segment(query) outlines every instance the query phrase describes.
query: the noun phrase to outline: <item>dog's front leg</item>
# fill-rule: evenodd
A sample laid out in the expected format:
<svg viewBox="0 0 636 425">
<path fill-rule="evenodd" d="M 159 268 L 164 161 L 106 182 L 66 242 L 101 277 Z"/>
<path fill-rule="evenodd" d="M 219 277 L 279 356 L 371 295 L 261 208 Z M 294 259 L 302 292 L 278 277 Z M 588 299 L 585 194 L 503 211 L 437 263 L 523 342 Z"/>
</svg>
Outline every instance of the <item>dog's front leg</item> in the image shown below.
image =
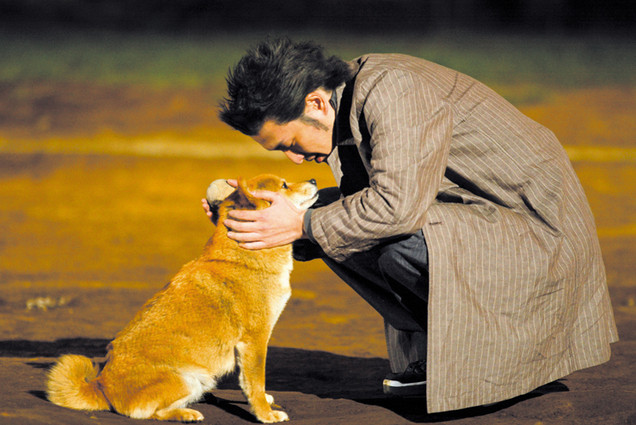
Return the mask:
<svg viewBox="0 0 636 425">
<path fill-rule="evenodd" d="M 239 343 L 237 347 L 238 360 L 240 366 L 239 383 L 247 399 L 254 414 L 258 420 L 264 423 L 269 423 L 280 422 L 290 420 L 286 412 L 273 410 L 269 404 L 273 403 L 273 398 L 265 393 L 265 368 L 267 349 L 267 342 L 269 338 L 260 336 L 259 338 L 251 338 L 247 341 Z"/>
</svg>

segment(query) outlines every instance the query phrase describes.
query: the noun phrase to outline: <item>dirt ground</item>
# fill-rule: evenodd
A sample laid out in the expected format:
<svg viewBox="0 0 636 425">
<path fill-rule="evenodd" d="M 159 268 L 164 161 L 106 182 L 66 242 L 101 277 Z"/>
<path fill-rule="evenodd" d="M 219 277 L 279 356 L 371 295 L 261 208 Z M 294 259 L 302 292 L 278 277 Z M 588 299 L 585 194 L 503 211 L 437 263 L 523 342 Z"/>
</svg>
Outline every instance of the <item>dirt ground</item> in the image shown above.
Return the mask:
<svg viewBox="0 0 636 425">
<path fill-rule="evenodd" d="M 102 359 L 107 342 L 121 329 L 145 300 L 164 285 L 183 263 L 197 256 L 213 229 L 198 204 L 210 180 L 272 171 L 291 180 L 315 178 L 321 187 L 333 184 L 328 167 L 311 164 L 297 166 L 261 151 L 255 145 L 217 123 L 214 108 L 218 90 L 153 90 L 136 87 L 97 87 L 74 83 L 38 82 L 18 85 L 0 84 L 0 424 L 131 424 L 144 423 L 109 412 L 78 412 L 57 407 L 45 400 L 44 376 L 57 355 L 69 352 Z M 267 385 L 277 401 L 297 424 L 384 424 L 437 423 L 493 425 L 502 424 L 636 424 L 636 262 L 633 257 L 636 238 L 636 92 L 620 87 L 557 92 L 540 103 L 521 107 L 524 112 L 553 130 L 568 149 L 596 216 L 619 334 L 609 363 L 578 372 L 515 399 L 491 406 L 427 415 L 423 399 L 393 399 L 382 396 L 381 381 L 388 368 L 381 318 L 321 263 L 296 263 L 292 278 L 293 295 L 274 332 L 268 358 Z M 255 422 L 232 376 L 196 406 L 211 424 L 239 424 Z"/>
</svg>

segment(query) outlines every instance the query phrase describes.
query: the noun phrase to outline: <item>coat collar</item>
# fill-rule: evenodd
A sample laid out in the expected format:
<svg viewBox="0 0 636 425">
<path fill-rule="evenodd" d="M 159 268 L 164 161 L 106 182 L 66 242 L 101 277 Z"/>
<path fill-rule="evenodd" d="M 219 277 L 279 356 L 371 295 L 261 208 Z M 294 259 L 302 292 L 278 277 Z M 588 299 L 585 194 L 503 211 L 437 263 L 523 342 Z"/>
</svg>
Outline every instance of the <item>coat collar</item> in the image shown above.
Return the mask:
<svg viewBox="0 0 636 425">
<path fill-rule="evenodd" d="M 348 63 L 351 69 L 353 77 L 348 81 L 337 87 L 332 93 L 330 103 L 335 112 L 335 117 L 333 136 L 333 143 L 334 147 L 354 144 L 350 127 L 349 119 L 353 96 L 353 92 L 357 75 L 362 65 L 362 61 L 358 59 Z"/>
</svg>

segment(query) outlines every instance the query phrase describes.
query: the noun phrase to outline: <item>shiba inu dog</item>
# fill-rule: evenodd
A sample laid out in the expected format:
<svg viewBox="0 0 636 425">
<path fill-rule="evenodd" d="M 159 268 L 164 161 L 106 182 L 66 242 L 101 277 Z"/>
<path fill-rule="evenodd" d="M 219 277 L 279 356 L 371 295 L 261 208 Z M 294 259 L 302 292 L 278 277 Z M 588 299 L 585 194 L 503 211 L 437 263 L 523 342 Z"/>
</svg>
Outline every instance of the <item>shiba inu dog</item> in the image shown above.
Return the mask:
<svg viewBox="0 0 636 425">
<path fill-rule="evenodd" d="M 236 191 L 224 180 L 217 180 L 210 185 L 207 198 L 217 227 L 200 257 L 186 264 L 168 284 L 145 304 L 132 320 L 109 345 L 106 363 L 101 373 L 88 357 L 77 355 L 63 355 L 48 373 L 47 394 L 50 401 L 64 407 L 85 410 L 112 410 L 133 418 L 191 422 L 204 420 L 200 411 L 185 407 L 216 386 L 217 379 L 239 367 L 239 383 L 256 418 L 261 422 L 270 423 L 288 420 L 287 413 L 271 409 L 273 398 L 265 393 L 265 366 L 267 347 L 273 328 L 291 293 L 289 279 L 292 268 L 292 245 L 254 251 L 244 249 L 227 237 L 227 229 L 222 223 L 230 209 L 262 209 L 270 205 L 267 201 L 253 197 L 249 191 L 266 190 L 280 193 L 300 208 L 308 208 L 317 199 L 317 188 L 314 180 L 292 184 L 274 175 L 262 175 L 249 180 L 239 179 Z"/>
</svg>

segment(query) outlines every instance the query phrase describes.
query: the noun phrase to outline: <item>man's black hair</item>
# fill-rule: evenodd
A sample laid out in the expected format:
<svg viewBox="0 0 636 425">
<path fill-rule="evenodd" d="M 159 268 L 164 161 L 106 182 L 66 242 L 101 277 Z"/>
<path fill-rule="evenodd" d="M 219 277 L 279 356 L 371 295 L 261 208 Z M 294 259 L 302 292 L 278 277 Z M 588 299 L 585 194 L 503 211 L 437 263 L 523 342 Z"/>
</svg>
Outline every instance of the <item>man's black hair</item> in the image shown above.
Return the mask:
<svg viewBox="0 0 636 425">
<path fill-rule="evenodd" d="M 325 57 L 322 47 L 312 42 L 303 42 L 295 43 L 287 38 L 279 38 L 262 42 L 247 52 L 233 69 L 229 71 L 226 79 L 228 88 L 227 96 L 220 104 L 219 116 L 222 121 L 245 134 L 251 136 L 257 135 L 265 121 L 272 120 L 280 125 L 302 117 L 305 106 L 305 97 L 314 90 L 321 88 L 332 91 L 351 77 L 351 70 L 347 63 L 335 56 Z"/>
</svg>

